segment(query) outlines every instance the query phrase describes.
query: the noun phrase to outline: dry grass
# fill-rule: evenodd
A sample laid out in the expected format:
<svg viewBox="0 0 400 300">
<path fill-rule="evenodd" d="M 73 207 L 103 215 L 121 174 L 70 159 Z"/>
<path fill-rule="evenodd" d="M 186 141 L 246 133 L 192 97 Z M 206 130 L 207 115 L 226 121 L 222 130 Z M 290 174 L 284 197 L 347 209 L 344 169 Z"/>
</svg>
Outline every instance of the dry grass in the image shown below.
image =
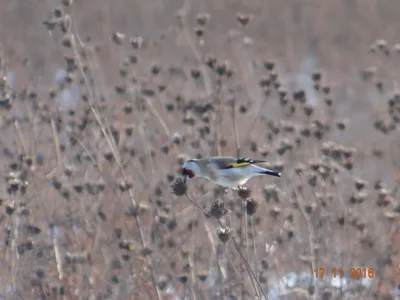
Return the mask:
<svg viewBox="0 0 400 300">
<path fill-rule="evenodd" d="M 392 299 L 400 289 L 400 102 L 400 37 L 398 15 L 400 2 L 392 0 L 318 1 L 247 1 L 246 5 L 230 1 L 99 1 L 95 2 L 62 0 L 56 8 L 53 3 L 16 1 L 1 8 L 0 149 L 1 170 L 4 180 L 0 194 L 1 248 L 0 295 L 6 299 Z M 177 180 L 182 163 L 188 158 L 215 154 L 244 156 L 267 159 L 271 168 L 282 171 L 283 178 L 259 178 L 251 180 L 251 193 L 223 193 L 209 182 L 197 179 L 184 186 Z M 373 280 L 350 279 L 350 268 L 374 268 Z M 332 282 L 332 268 L 343 268 L 343 280 Z M 325 278 L 315 278 L 314 268 L 326 268 Z"/>
</svg>

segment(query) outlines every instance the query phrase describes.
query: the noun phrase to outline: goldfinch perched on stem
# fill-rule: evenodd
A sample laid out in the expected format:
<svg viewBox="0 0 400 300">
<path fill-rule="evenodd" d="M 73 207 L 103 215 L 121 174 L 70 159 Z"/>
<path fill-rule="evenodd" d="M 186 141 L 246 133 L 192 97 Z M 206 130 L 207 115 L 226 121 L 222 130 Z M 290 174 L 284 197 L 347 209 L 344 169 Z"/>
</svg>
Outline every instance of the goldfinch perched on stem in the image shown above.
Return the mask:
<svg viewBox="0 0 400 300">
<path fill-rule="evenodd" d="M 281 173 L 270 170 L 257 165 L 255 164 L 264 163 L 267 161 L 259 160 L 255 160 L 247 158 L 237 158 L 225 156 L 215 156 L 217 157 L 212 157 L 200 159 L 191 159 L 184 163 L 182 173 L 184 177 L 185 184 L 188 178 L 192 179 L 196 177 L 204 178 L 225 188 L 231 188 L 235 190 L 240 189 L 251 177 L 263 175 L 270 175 L 280 177 Z"/>
</svg>

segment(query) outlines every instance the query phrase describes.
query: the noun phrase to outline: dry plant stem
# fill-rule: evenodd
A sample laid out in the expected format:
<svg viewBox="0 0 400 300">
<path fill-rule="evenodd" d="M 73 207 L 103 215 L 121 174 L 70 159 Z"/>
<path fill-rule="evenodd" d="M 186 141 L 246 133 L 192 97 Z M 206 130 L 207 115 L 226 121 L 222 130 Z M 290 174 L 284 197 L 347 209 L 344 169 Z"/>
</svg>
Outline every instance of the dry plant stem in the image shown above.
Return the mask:
<svg viewBox="0 0 400 300">
<path fill-rule="evenodd" d="M 18 224 L 19 222 L 16 215 L 14 215 L 14 216 L 9 223 L 11 223 L 13 228 L 12 232 L 11 251 L 12 256 L 11 259 L 11 269 L 13 285 L 14 290 L 18 291 L 17 290 L 17 284 L 18 280 L 17 279 L 19 268 L 18 262 L 20 258 L 20 257 L 17 250 L 16 242 L 18 238 L 18 232 L 19 228 Z"/>
<path fill-rule="evenodd" d="M 219 273 L 222 274 L 224 282 L 227 278 L 227 270 L 221 266 L 220 262 L 217 256 L 217 251 L 215 247 L 216 243 L 213 238 L 212 231 L 207 224 L 206 220 L 204 220 L 203 224 L 207 233 L 207 236 L 210 242 L 213 251 L 216 257 L 217 263 L 219 269 Z M 201 207 L 197 204 L 197 202 L 190 198 L 186 192 L 185 194 L 186 198 L 196 207 L 200 209 L 204 214 L 205 216 L 210 217 L 211 217 L 211 215 Z M 224 227 L 224 225 L 217 219 L 213 217 L 219 224 L 219 225 Z"/>
<path fill-rule="evenodd" d="M 146 142 L 144 130 L 145 126 L 139 126 L 138 132 L 139 130 L 139 135 L 142 141 L 144 146 L 150 162 L 151 168 L 152 180 L 154 186 L 155 183 L 155 171 L 153 158 L 152 158 L 150 149 L 148 147 L 148 143 Z"/>
<path fill-rule="evenodd" d="M 59 276 L 59 280 L 63 280 L 64 276 L 61 252 L 59 247 L 57 238 L 56 237 L 54 232 L 54 228 L 50 228 L 50 233 L 52 240 L 53 248 L 54 250 L 56 263 L 57 267 L 57 271 Z"/>
<path fill-rule="evenodd" d="M 204 220 L 203 224 L 206 231 L 207 232 L 207 236 L 209 240 L 214 254 L 216 258 L 218 269 L 218 273 L 221 274 L 223 281 L 225 282 L 228 276 L 227 275 L 228 272 L 227 271 L 221 264 L 219 259 L 218 258 L 218 254 L 216 248 L 216 243 L 212 233 L 212 231 L 206 222 L 205 221 L 207 220 Z"/>
<path fill-rule="evenodd" d="M 141 96 L 146 100 L 146 103 L 151 110 L 151 111 L 156 118 L 160 123 L 168 139 L 171 136 L 170 131 L 168 127 L 163 119 L 157 110 L 154 106 L 151 100 L 146 97 Z"/>
<path fill-rule="evenodd" d="M 16 134 L 16 135 L 18 138 L 19 142 L 21 145 L 23 149 L 24 154 L 28 154 L 26 146 L 24 142 L 24 138 L 22 136 L 20 125 L 18 120 L 15 120 L 14 123 L 13 123 Z"/>
<path fill-rule="evenodd" d="M 258 297 L 260 298 L 259 292 L 255 285 L 254 280 L 258 285 L 261 290 L 263 295 L 264 295 L 265 299 L 267 299 L 263 290 L 259 282 L 251 268 L 250 264 L 248 263 L 246 259 L 243 255 L 237 243 L 233 237 L 230 238 L 234 241 L 235 248 L 244 262 L 250 277 L 251 281 L 256 292 Z M 188 200 L 203 212 L 206 216 L 210 216 L 209 214 L 209 213 L 202 208 L 185 193 L 186 196 Z M 220 220 L 212 216 L 211 217 L 214 219 L 218 222 L 220 226 L 225 227 L 221 222 Z"/>
<path fill-rule="evenodd" d="M 236 99 L 233 99 L 232 106 L 232 118 L 234 133 L 235 141 L 236 157 L 240 157 L 240 146 L 238 140 L 237 128 L 236 119 Z"/>
<path fill-rule="evenodd" d="M 214 131 L 215 133 L 214 137 L 216 153 L 218 156 L 221 155 L 221 149 L 219 141 L 220 140 L 221 132 L 221 102 L 220 93 L 222 85 L 223 84 L 219 81 L 222 79 L 218 79 L 217 87 L 216 100 L 216 110 L 214 118 Z"/>
<path fill-rule="evenodd" d="M 187 15 L 191 8 L 191 0 L 184 0 L 183 7 L 179 10 L 181 14 L 181 25 L 186 39 L 192 51 L 199 63 L 201 71 L 203 75 L 205 87 L 207 93 L 207 97 L 210 97 L 212 94 L 212 81 L 209 75 L 208 70 L 206 66 L 203 62 L 202 55 L 196 44 L 195 40 L 191 34 L 187 20 Z"/>
<path fill-rule="evenodd" d="M 75 40 L 75 35 L 72 35 L 71 42 L 72 40 L 72 46 L 75 56 L 77 60 L 79 69 L 84 81 L 89 94 L 89 102 L 91 110 L 94 115 L 97 122 L 100 127 L 107 142 L 111 150 L 123 177 L 126 181 L 126 177 L 123 169 L 121 165 L 121 161 L 117 151 L 114 146 L 115 146 L 113 140 L 109 136 L 107 131 L 103 125 L 101 121 L 100 117 L 97 112 L 93 105 L 94 95 L 92 90 L 88 79 L 83 69 L 83 65 L 78 52 Z M 141 224 L 139 218 L 137 214 L 134 215 L 135 222 L 139 232 L 140 241 L 143 248 L 145 248 L 145 244 L 143 236 Z M 153 270 L 153 263 L 150 259 L 151 264 L 150 271 L 152 279 L 152 284 L 153 288 L 156 292 L 158 299 L 162 299 L 158 288 Z M 128 191 L 133 207 L 136 208 L 138 207 L 138 203 L 134 200 L 131 188 Z M 82 41 L 80 41 L 81 47 L 83 46 Z"/>
<path fill-rule="evenodd" d="M 225 253 L 231 265 L 234 270 L 235 273 L 239 279 L 241 283 L 241 287 L 242 285 L 246 290 L 246 292 L 252 296 L 253 299 L 254 297 L 254 295 L 248 290 L 244 281 L 244 280 L 239 272 L 234 265 L 234 264 L 231 258 L 228 253 L 227 248 L 228 247 L 224 246 Z"/>
<path fill-rule="evenodd" d="M 317 258 L 315 254 L 314 249 L 316 249 L 316 244 L 315 246 L 314 242 L 316 239 L 315 229 L 312 223 L 311 217 L 306 212 L 304 207 L 304 203 L 301 195 L 300 195 L 296 192 L 294 192 L 295 198 L 297 201 L 301 209 L 302 214 L 307 223 L 309 234 L 309 243 L 311 259 L 312 267 L 311 273 L 317 266 Z M 319 287 L 318 280 L 314 280 L 314 286 L 315 290 L 314 291 L 313 298 L 314 300 L 318 300 L 319 294 L 320 296 L 320 291 Z M 313 274 L 311 277 L 314 278 Z"/>
<path fill-rule="evenodd" d="M 197 268 L 196 267 L 196 255 L 197 241 L 196 236 L 198 236 L 198 234 L 192 234 L 191 237 L 193 248 L 192 255 L 189 256 L 189 262 L 191 266 L 194 266 L 190 269 L 191 273 L 191 287 L 192 299 L 197 300 L 197 296 L 196 295 L 198 290 L 197 286 L 196 273 Z M 196 213 L 196 219 L 200 218 L 199 210 L 197 210 Z M 195 231 L 198 231 L 198 227 L 196 227 Z"/>
<path fill-rule="evenodd" d="M 265 299 L 268 299 L 258 280 L 258 278 L 256 278 L 254 273 L 250 265 L 240 250 L 239 246 L 233 236 L 232 238 L 231 238 L 234 244 L 235 248 L 236 249 L 243 260 L 247 269 L 250 278 L 253 286 L 257 295 L 257 297 L 261 299 L 261 297 L 255 283 L 257 283 L 258 286 L 262 294 Z"/>
<path fill-rule="evenodd" d="M 257 112 L 255 117 L 252 120 L 248 129 L 243 136 L 241 140 L 237 142 L 237 149 L 241 148 L 242 143 L 248 136 L 250 132 L 253 128 L 260 116 L 263 111 L 262 106 L 263 108 L 266 102 L 267 98 L 264 95 L 264 99 L 261 105 L 257 108 Z M 243 74 L 243 72 L 238 72 L 241 76 L 242 80 L 241 81 L 247 84 L 245 84 L 246 89 L 245 90 L 247 94 L 248 99 L 250 99 L 253 103 L 257 103 L 256 102 L 251 95 L 250 89 L 251 89 L 248 85 L 246 80 Z M 240 55 L 236 55 L 237 61 L 240 61 L 243 55 L 243 51 L 242 50 Z M 235 53 L 235 51 L 232 52 Z"/>
<path fill-rule="evenodd" d="M 252 216 L 250 216 L 250 223 L 253 237 L 253 241 L 254 259 L 254 265 L 255 275 L 257 280 L 259 279 L 258 272 L 258 260 L 256 247 L 255 236 L 255 231 L 254 227 L 253 220 Z"/>
<path fill-rule="evenodd" d="M 245 210 L 245 207 L 243 207 L 244 213 L 245 237 L 245 241 L 246 259 L 248 261 L 250 261 L 249 250 L 249 246 L 248 227 L 248 216 Z M 259 294 L 256 286 L 253 287 L 256 289 L 256 293 L 257 295 Z"/>
<path fill-rule="evenodd" d="M 59 140 L 55 124 L 53 118 L 51 118 L 51 124 L 53 139 L 55 147 L 57 160 L 57 165 L 59 166 L 61 162 L 60 147 Z"/>
</svg>

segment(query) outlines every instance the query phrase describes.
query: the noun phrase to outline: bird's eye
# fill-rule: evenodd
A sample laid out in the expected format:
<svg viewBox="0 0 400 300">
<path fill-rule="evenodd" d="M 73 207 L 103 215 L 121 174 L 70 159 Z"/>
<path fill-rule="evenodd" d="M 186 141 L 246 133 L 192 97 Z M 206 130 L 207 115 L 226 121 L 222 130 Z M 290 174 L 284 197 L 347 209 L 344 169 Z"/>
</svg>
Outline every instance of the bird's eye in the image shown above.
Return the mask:
<svg viewBox="0 0 400 300">
<path fill-rule="evenodd" d="M 191 178 L 195 177 L 195 175 L 193 171 L 189 169 L 183 168 L 182 173 L 183 176 L 187 175 L 190 179 Z"/>
</svg>

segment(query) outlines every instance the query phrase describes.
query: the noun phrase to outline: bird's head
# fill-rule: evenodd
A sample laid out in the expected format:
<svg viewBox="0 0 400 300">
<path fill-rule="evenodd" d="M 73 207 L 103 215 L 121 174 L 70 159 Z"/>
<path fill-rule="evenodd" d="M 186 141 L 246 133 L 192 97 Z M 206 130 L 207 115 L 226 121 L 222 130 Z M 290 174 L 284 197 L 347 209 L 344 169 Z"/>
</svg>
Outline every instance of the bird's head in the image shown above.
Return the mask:
<svg viewBox="0 0 400 300">
<path fill-rule="evenodd" d="M 199 175 L 200 173 L 200 169 L 197 163 L 193 160 L 189 160 L 183 164 L 182 174 L 184 178 L 184 182 L 186 183 L 187 179 L 192 179 Z"/>
</svg>

